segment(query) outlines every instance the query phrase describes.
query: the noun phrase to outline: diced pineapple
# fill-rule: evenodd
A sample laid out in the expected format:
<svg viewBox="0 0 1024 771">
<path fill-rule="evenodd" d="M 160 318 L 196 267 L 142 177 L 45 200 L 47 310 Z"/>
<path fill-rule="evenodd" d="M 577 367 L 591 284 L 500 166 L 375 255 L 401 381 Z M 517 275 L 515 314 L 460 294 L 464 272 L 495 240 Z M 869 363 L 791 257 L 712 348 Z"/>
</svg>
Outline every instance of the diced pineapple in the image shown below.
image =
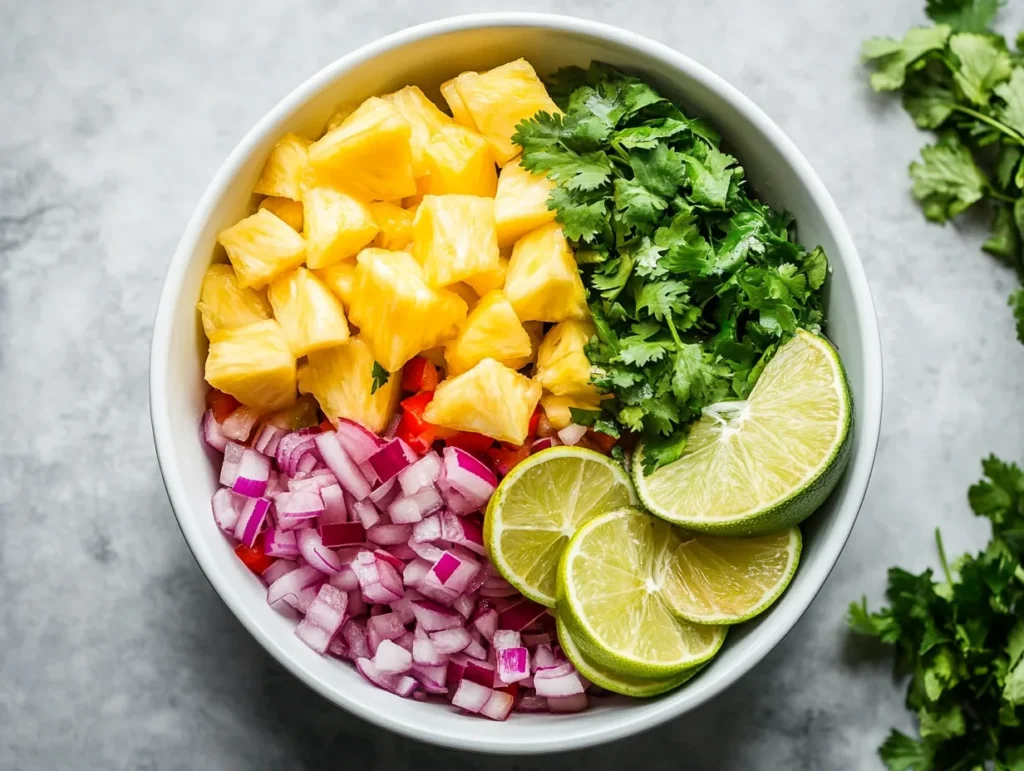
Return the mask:
<svg viewBox="0 0 1024 771">
<path fill-rule="evenodd" d="M 314 187 L 305 189 L 303 204 L 305 208 L 305 235 L 307 242 L 307 265 L 314 270 L 354 256 L 374 239 L 379 229 L 368 206 L 349 194 L 329 187 Z"/>
<path fill-rule="evenodd" d="M 416 257 L 423 266 L 427 282 L 434 287 L 446 286 L 483 272 L 500 269 L 499 253 L 494 222 L 494 199 L 473 196 L 447 195 L 443 196 L 426 196 L 419 207 L 413 224 L 414 250 Z"/>
<path fill-rule="evenodd" d="M 527 439 L 530 419 L 543 392 L 538 384 L 497 361 L 488 357 L 466 372 L 446 379 L 439 384 L 424 413 L 424 418 L 427 422 L 447 428 L 484 434 L 498 440 L 520 445 Z"/>
<path fill-rule="evenodd" d="M 393 376 L 374 392 L 372 373 L 374 356 L 369 346 L 360 336 L 355 336 L 344 345 L 311 353 L 297 375 L 300 392 L 312 394 L 329 420 L 336 425 L 340 418 L 346 418 L 357 422 L 376 433 L 384 432 L 397 406 L 401 390 L 398 376 Z"/>
<path fill-rule="evenodd" d="M 464 73 L 456 78 L 455 88 L 476 129 L 491 143 L 498 164 L 502 166 L 519 154 L 520 148 L 511 141 L 517 124 L 541 111 L 553 114 L 562 112 L 551 99 L 532 66 L 525 59 L 518 59 L 481 74 Z"/>
<path fill-rule="evenodd" d="M 529 362 L 532 351 L 530 338 L 509 302 L 500 291 L 494 291 L 480 299 L 468 316 L 455 339 L 444 349 L 448 373 L 457 375 L 470 369 L 485 358 L 492 358 L 509 367 L 518 370 Z"/>
<path fill-rule="evenodd" d="M 415 214 L 391 202 L 370 203 L 370 211 L 379 228 L 378 233 L 371 245 L 376 247 L 391 250 L 402 250 L 412 242 L 412 224 Z"/>
<path fill-rule="evenodd" d="M 599 411 L 601 399 L 595 394 L 587 397 L 567 395 L 560 396 L 549 393 L 544 393 L 540 400 L 540 404 L 553 428 L 560 430 L 570 425 L 573 421 L 570 408 L 592 411 Z"/>
<path fill-rule="evenodd" d="M 452 78 L 441 85 L 440 90 L 456 122 L 474 131 L 478 131 L 477 127 L 465 104 L 459 94 L 456 84 L 457 78 Z M 472 72 L 466 72 L 461 75 L 475 75 L 478 73 Z"/>
<path fill-rule="evenodd" d="M 445 348 L 440 346 L 424 350 L 418 355 L 425 358 L 441 370 L 445 370 L 447 366 L 444 356 Z"/>
<path fill-rule="evenodd" d="M 300 267 L 272 281 L 268 290 L 268 297 L 276 317 L 295 356 L 299 358 L 313 351 L 339 345 L 349 340 L 349 331 L 342 303 L 321 280 L 306 268 Z"/>
<path fill-rule="evenodd" d="M 544 175 L 530 173 L 517 160 L 504 165 L 499 178 L 495 200 L 495 215 L 499 246 L 511 246 L 525 234 L 554 220 L 556 212 L 548 208 L 548 199 L 556 184 Z"/>
<path fill-rule="evenodd" d="M 277 276 L 302 264 L 306 257 L 306 243 L 303 237 L 277 216 L 266 209 L 262 209 L 219 233 L 218 238 L 236 272 L 239 284 L 244 287 L 262 288 Z"/>
<path fill-rule="evenodd" d="M 369 344 L 378 362 L 390 372 L 395 372 L 421 351 L 434 347 L 454 337 L 467 314 L 467 304 L 455 294 L 447 290 L 431 288 L 425 281 L 422 268 L 410 254 L 371 248 L 362 251 L 358 257 L 353 296 L 350 308 L 350 320 L 360 328 L 362 338 Z"/>
<path fill-rule="evenodd" d="M 411 130 L 410 139 L 414 175 L 418 178 L 430 174 L 430 163 L 427 156 L 426 147 L 434 135 L 445 127 L 454 125 L 454 121 L 446 115 L 416 86 L 408 86 L 384 97 L 409 122 Z"/>
<path fill-rule="evenodd" d="M 337 127 L 309 147 L 309 163 L 319 177 L 366 200 L 391 200 L 413 195 L 416 190 L 410 141 L 411 129 L 409 123 L 390 102 L 377 97 L 371 97 Z"/>
<path fill-rule="evenodd" d="M 516 243 L 508 269 L 504 291 L 522 321 L 558 322 L 570 318 L 584 319 L 589 316 L 585 291 L 573 255 L 558 223 L 551 223 L 529 233 Z"/>
<path fill-rule="evenodd" d="M 448 286 L 447 289 L 460 297 L 466 304 L 469 308 L 473 308 L 479 301 L 480 297 L 467 283 L 460 282 Z"/>
<path fill-rule="evenodd" d="M 509 262 L 508 258 L 499 255 L 499 266 L 497 269 L 476 274 L 465 279 L 465 283 L 470 286 L 477 295 L 482 296 L 494 291 L 503 289 L 507 273 Z"/>
<path fill-rule="evenodd" d="M 346 313 L 349 311 L 354 288 L 356 265 L 356 260 L 346 260 L 312 272 L 328 287 L 341 302 Z"/>
<path fill-rule="evenodd" d="M 304 210 L 301 202 L 282 197 L 268 196 L 261 201 L 258 208 L 268 210 L 298 232 L 302 233 L 304 222 Z"/>
<path fill-rule="evenodd" d="M 535 379 L 545 390 L 559 396 L 570 395 L 588 397 L 600 395 L 598 391 L 591 383 L 590 363 L 585 353 L 585 346 L 595 333 L 594 324 L 588 320 L 570 319 L 557 324 L 546 335 L 538 350 Z"/>
<path fill-rule="evenodd" d="M 259 179 L 254 188 L 255 194 L 288 198 L 297 201 L 302 201 L 301 176 L 308 164 L 308 149 L 311 142 L 292 133 L 283 136 L 275 145 L 265 163 Z"/>
<path fill-rule="evenodd" d="M 530 338 L 531 342 L 531 353 L 530 362 L 536 361 L 540 345 L 544 336 L 544 323 L 539 321 L 524 321 L 523 326 Z"/>
<path fill-rule="evenodd" d="M 423 183 L 424 192 L 435 195 L 456 194 L 491 197 L 496 193 L 498 181 L 496 167 L 489 143 L 477 133 L 462 126 L 453 124 L 438 131 L 424 147 L 428 174 Z"/>
<path fill-rule="evenodd" d="M 209 351 L 205 367 L 205 378 L 211 386 L 233 396 L 241 403 L 261 413 L 283 408 L 292 404 L 296 397 L 296 361 L 281 327 L 273 318 L 233 328 L 217 330 L 211 337 Z"/>
<path fill-rule="evenodd" d="M 239 285 L 234 269 L 230 265 L 216 264 L 209 267 L 203 279 L 200 300 L 197 307 L 201 314 L 205 333 L 209 337 L 219 329 L 232 328 L 271 318 L 271 308 L 262 293 Z"/>
</svg>

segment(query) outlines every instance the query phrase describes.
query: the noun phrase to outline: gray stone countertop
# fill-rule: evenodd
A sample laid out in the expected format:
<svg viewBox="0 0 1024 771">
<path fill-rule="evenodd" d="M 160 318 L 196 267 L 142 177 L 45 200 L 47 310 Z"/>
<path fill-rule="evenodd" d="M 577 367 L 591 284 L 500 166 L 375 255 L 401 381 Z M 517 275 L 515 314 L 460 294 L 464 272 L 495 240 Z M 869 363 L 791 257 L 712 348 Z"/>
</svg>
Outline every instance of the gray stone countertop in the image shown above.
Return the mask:
<svg viewBox="0 0 1024 771">
<path fill-rule="evenodd" d="M 939 525 L 954 552 L 978 547 L 987 533 L 968 513 L 964 493 L 990 450 L 1020 461 L 1024 455 L 1024 347 L 1015 341 L 1005 302 L 1015 279 L 979 250 L 985 224 L 927 225 L 909 196 L 906 167 L 924 141 L 895 101 L 872 96 L 857 58 L 859 42 L 870 34 L 899 34 L 924 18 L 918 0 L 547 0 L 418 0 L 175 0 L 6 0 L 0 3 L 0 423 L 7 438 L 0 445 L 0 764 L 3 771 L 384 768 L 531 770 L 638 767 L 652 769 L 880 769 L 874 749 L 892 725 L 911 728 L 886 660 L 849 641 L 842 623 L 846 603 L 864 593 L 878 602 L 890 563 L 920 569 L 935 562 L 932 530 Z M 329 705 L 290 676 L 252 640 L 207 584 L 177 529 L 156 468 L 147 410 L 148 345 L 152 319 L 165 268 L 194 205 L 217 166 L 249 127 L 294 85 L 339 55 L 404 26 L 456 13 L 516 9 L 569 13 L 617 24 L 676 47 L 717 71 L 752 97 L 789 133 L 819 172 L 844 213 L 866 264 L 883 332 L 886 385 L 884 421 L 875 473 L 857 527 L 823 592 L 785 641 L 737 685 L 702 709 L 640 737 L 551 758 L 492 759 L 434 748 L 387 734 Z M 1016 2 L 1002 16 L 1007 30 L 1024 26 L 1024 7 Z"/>
</svg>

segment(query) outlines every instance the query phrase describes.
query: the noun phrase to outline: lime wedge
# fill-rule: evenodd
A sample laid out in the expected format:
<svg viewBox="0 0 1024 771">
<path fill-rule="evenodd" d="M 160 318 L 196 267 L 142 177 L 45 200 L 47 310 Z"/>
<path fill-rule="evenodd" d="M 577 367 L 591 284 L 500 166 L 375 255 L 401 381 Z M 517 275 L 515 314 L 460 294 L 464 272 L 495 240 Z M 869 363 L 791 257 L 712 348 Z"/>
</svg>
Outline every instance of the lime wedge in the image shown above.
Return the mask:
<svg viewBox="0 0 1024 771">
<path fill-rule="evenodd" d="M 619 463 L 597 452 L 587 449 L 567 446 L 552 448 L 536 453 L 515 467 L 503 480 L 490 500 L 485 519 L 485 541 L 491 560 L 505 579 L 530 599 L 549 607 L 555 605 L 556 573 L 562 551 L 579 526 L 600 513 L 637 502 L 630 478 Z"/>
<path fill-rule="evenodd" d="M 665 592 L 671 561 L 681 539 L 672 526 L 636 508 L 627 507 L 596 516 L 580 528 L 566 547 L 559 566 L 557 613 L 585 657 L 615 672 L 633 677 L 650 679 L 677 676 L 713 657 L 725 639 L 725 627 L 696 625 L 675 616 Z"/>
<path fill-rule="evenodd" d="M 664 593 L 673 610 L 681 617 L 699 624 L 736 624 L 754 617 L 768 608 L 785 590 L 797 569 L 802 543 L 799 528 L 791 528 L 769 535 L 746 538 L 700 535 L 685 537 L 673 554 Z"/>
<path fill-rule="evenodd" d="M 674 676 L 650 679 L 633 677 L 621 674 L 591 660 L 585 656 L 573 639 L 571 634 L 562 620 L 557 618 L 556 623 L 560 646 L 579 673 L 596 685 L 606 690 L 623 695 L 638 698 L 646 698 L 660 695 L 685 683 L 699 672 L 699 666 Z"/>
<path fill-rule="evenodd" d="M 643 471 L 643 445 L 638 446 L 632 464 L 633 478 L 642 501 L 654 514 L 689 530 L 736 535 L 751 535 L 772 532 L 798 524 L 822 504 L 837 483 L 849 459 L 851 443 L 852 403 L 847 380 L 836 350 L 823 338 L 801 330 L 774 355 L 746 401 L 723 402 L 707 408 L 693 428 L 681 458 L 647 476 Z"/>
</svg>

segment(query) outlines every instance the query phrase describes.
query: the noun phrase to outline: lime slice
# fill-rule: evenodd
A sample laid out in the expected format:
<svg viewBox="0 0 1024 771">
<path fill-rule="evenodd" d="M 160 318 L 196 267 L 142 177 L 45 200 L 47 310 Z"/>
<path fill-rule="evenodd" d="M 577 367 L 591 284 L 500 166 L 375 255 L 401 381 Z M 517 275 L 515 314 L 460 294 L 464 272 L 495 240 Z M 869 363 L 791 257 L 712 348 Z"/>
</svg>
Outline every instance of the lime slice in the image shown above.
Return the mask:
<svg viewBox="0 0 1024 771">
<path fill-rule="evenodd" d="M 746 401 L 724 402 L 707 408 L 692 430 L 681 458 L 647 476 L 643 472 L 643 445 L 637 448 L 631 471 L 642 502 L 655 514 L 689 530 L 736 535 L 751 535 L 772 532 L 798 524 L 822 504 L 837 483 L 850 457 L 852 404 L 846 377 L 837 352 L 825 339 L 801 330 L 774 355 Z"/>
<path fill-rule="evenodd" d="M 790 528 L 770 535 L 743 538 L 703 535 L 685 537 L 673 554 L 664 593 L 674 611 L 683 618 L 699 624 L 736 624 L 754 617 L 768 608 L 785 590 L 797 569 L 802 543 L 799 528 Z"/>
<path fill-rule="evenodd" d="M 606 690 L 623 695 L 638 698 L 644 698 L 656 696 L 682 685 L 698 673 L 701 667 L 697 667 L 669 677 L 649 679 L 633 677 L 621 674 L 591 660 L 585 656 L 573 639 L 571 634 L 562 620 L 558 618 L 556 624 L 561 648 L 579 673 L 596 685 Z"/>
<path fill-rule="evenodd" d="M 664 593 L 672 557 L 681 540 L 672 526 L 636 508 L 627 507 L 599 515 L 581 527 L 566 548 L 558 569 L 558 614 L 579 648 L 589 659 L 620 674 L 641 678 L 664 678 L 679 675 L 711 658 L 722 645 L 726 627 L 696 625 L 675 616 Z"/>
<path fill-rule="evenodd" d="M 490 500 L 485 519 L 485 541 L 491 560 L 505 579 L 530 599 L 549 607 L 555 604 L 556 575 L 559 559 L 566 544 L 580 526 L 596 515 L 612 509 L 635 503 L 637 499 L 630 479 L 620 464 L 597 452 L 587 449 L 568 446 L 552 448 L 536 453 L 515 467 L 503 480 Z"/>
</svg>

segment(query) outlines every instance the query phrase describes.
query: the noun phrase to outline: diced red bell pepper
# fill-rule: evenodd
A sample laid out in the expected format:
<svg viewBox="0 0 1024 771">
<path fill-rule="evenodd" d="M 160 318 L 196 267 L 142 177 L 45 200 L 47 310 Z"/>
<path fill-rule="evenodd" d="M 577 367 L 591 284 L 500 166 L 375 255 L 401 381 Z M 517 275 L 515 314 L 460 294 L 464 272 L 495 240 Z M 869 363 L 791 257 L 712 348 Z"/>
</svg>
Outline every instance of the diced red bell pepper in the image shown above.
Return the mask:
<svg viewBox="0 0 1024 771">
<path fill-rule="evenodd" d="M 495 470 L 502 476 L 506 475 L 519 463 L 526 459 L 530 454 L 529 448 L 525 445 L 516 447 L 503 442 L 501 447 L 494 447 L 485 451 L 492 463 Z"/>
<path fill-rule="evenodd" d="M 239 558 L 246 566 L 251 571 L 257 575 L 261 575 L 269 567 L 276 562 L 276 559 L 268 556 L 263 553 L 263 535 L 259 534 L 253 548 L 240 543 L 236 546 L 234 551 Z"/>
<path fill-rule="evenodd" d="M 601 453 L 608 454 L 618 441 L 616 437 L 588 428 L 586 436 L 597 448 Z"/>
<path fill-rule="evenodd" d="M 486 453 L 486 451 L 492 447 L 494 440 L 487 436 L 478 433 L 461 431 L 446 439 L 446 444 L 450 446 L 459 448 L 474 454 Z"/>
<path fill-rule="evenodd" d="M 207 392 L 206 399 L 207 406 L 213 411 L 214 419 L 219 423 L 221 423 L 242 404 L 232 396 L 216 389 L 211 389 Z"/>
<path fill-rule="evenodd" d="M 396 437 L 406 442 L 413 450 L 422 455 L 429 451 L 436 437 L 436 431 L 434 426 L 418 419 L 410 412 L 404 412 L 399 422 L 396 432 Z"/>
<path fill-rule="evenodd" d="M 418 356 L 411 360 L 403 367 L 401 385 L 402 389 L 409 392 L 416 393 L 423 391 L 432 391 L 436 389 L 439 380 L 437 369 L 430 361 L 423 357 Z"/>
<path fill-rule="evenodd" d="M 500 686 L 493 689 L 494 690 L 506 693 L 515 699 L 519 690 L 519 682 L 515 682 L 510 684 Z"/>
<path fill-rule="evenodd" d="M 527 443 L 533 442 L 531 441 L 537 437 L 537 435 L 540 420 L 544 413 L 540 407 L 538 406 L 530 418 L 528 426 L 528 438 Z"/>
<path fill-rule="evenodd" d="M 434 394 L 433 390 L 420 392 L 401 401 L 400 403 L 405 412 L 413 415 L 417 420 L 422 421 L 423 414 L 428 404 L 432 401 Z"/>
<path fill-rule="evenodd" d="M 330 421 L 325 419 L 318 426 L 321 432 L 330 432 L 335 431 L 335 427 L 333 425 Z"/>
</svg>

